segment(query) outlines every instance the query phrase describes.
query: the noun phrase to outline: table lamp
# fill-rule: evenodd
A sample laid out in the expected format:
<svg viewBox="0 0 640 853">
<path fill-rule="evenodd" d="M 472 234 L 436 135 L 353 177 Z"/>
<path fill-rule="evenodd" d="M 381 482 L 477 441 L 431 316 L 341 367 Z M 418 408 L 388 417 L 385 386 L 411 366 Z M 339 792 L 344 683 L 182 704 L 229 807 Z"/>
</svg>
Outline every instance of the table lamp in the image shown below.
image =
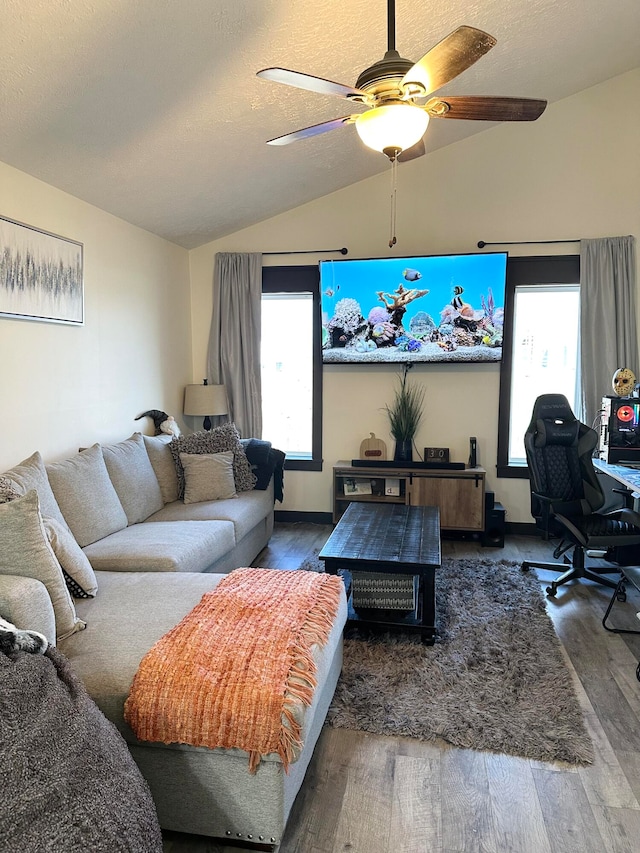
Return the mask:
<svg viewBox="0 0 640 853">
<path fill-rule="evenodd" d="M 209 385 L 206 378 L 201 385 L 192 384 L 185 387 L 183 414 L 191 416 L 204 416 L 203 429 L 210 430 L 212 425 L 211 416 L 228 415 L 228 404 L 225 385 Z"/>
</svg>

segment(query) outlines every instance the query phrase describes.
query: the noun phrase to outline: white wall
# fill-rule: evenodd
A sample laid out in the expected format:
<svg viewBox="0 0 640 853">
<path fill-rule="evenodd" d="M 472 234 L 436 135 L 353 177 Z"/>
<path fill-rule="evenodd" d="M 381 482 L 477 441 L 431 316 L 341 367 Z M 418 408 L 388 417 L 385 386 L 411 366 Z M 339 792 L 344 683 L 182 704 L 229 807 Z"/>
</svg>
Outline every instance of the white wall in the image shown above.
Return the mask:
<svg viewBox="0 0 640 853">
<path fill-rule="evenodd" d="M 399 167 L 397 255 L 475 251 L 477 242 L 582 238 L 633 234 L 640 238 L 640 104 L 640 73 L 640 68 L 549 107 L 536 123 L 501 125 Z M 192 297 L 193 373 L 198 377 L 204 369 L 211 312 L 213 259 L 216 251 L 273 251 L 348 246 L 350 258 L 388 255 L 389 176 L 385 173 L 190 252 Z M 467 460 L 469 435 L 478 436 L 480 464 L 488 469 L 487 485 L 507 508 L 508 520 L 530 522 L 528 481 L 496 479 L 499 368 L 488 364 L 465 367 L 425 365 L 414 367 L 410 377 L 423 380 L 427 390 L 426 416 L 416 446 L 450 446 L 453 461 Z M 331 506 L 331 467 L 337 460 L 357 457 L 361 440 L 373 431 L 393 448 L 382 406 L 391 399 L 396 373 L 394 367 L 324 367 L 324 470 L 320 473 L 287 472 L 283 510 L 328 511 Z M 510 247 L 513 254 L 548 254 L 578 251 L 577 244 L 561 246 Z M 267 258 L 268 263 L 313 263 L 320 258 L 310 255 L 303 258 Z M 321 138 L 307 142 L 310 158 Z"/>
<path fill-rule="evenodd" d="M 84 243 L 85 325 L 80 327 L 0 317 L 0 397 L 1 411 L 0 471 L 6 470 L 38 449 L 51 462 L 95 441 L 122 440 L 136 430 L 153 433 L 150 419 L 134 422 L 135 416 L 147 409 L 158 408 L 180 417 L 184 384 L 192 381 L 189 274 L 187 251 L 135 227 L 0 162 L 0 215 Z"/>
</svg>

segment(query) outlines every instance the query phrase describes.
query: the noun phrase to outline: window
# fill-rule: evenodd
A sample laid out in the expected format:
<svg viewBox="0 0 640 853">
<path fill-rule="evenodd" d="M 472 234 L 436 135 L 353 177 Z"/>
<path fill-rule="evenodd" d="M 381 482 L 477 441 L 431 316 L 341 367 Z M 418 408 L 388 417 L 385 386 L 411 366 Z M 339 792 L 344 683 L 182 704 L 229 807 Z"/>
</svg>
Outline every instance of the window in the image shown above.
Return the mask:
<svg viewBox="0 0 640 853">
<path fill-rule="evenodd" d="M 523 438 L 536 398 L 543 393 L 560 393 L 566 396 L 574 411 L 578 414 L 580 389 L 579 376 L 579 317 L 580 311 L 579 256 L 554 256 L 531 258 L 510 258 L 507 265 L 507 289 L 505 303 L 505 331 L 500 383 L 500 403 L 498 441 L 498 477 L 528 477 Z"/>
<path fill-rule="evenodd" d="M 263 267 L 261 365 L 263 433 L 273 445 L 286 453 L 286 469 L 291 470 L 321 470 L 322 376 L 320 327 L 319 271 L 317 266 L 291 267 Z"/>
</svg>

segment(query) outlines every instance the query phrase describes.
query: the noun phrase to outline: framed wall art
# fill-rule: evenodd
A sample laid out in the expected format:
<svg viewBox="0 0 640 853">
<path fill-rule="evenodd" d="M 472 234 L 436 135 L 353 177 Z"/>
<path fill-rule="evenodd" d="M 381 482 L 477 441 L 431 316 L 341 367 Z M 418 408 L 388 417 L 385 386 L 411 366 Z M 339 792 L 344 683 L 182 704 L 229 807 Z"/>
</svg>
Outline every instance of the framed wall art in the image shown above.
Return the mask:
<svg viewBox="0 0 640 853">
<path fill-rule="evenodd" d="M 0 316 L 49 322 L 84 325 L 83 263 L 83 244 L 0 216 Z"/>
</svg>

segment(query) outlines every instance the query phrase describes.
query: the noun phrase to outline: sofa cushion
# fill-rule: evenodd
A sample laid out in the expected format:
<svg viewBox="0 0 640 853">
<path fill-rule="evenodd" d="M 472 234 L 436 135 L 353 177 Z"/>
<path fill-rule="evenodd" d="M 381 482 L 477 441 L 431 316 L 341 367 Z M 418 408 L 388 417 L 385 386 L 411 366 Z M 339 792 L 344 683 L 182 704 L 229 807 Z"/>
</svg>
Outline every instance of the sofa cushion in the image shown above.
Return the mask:
<svg viewBox="0 0 640 853">
<path fill-rule="evenodd" d="M 182 501 L 177 501 L 167 505 L 148 519 L 146 523 L 184 521 L 226 520 L 232 522 L 235 529 L 235 537 L 237 542 L 244 538 L 250 531 L 273 511 L 273 491 L 270 487 L 267 491 L 254 491 L 244 492 L 234 499 L 202 502 L 194 504 L 185 505 Z"/>
<path fill-rule="evenodd" d="M 67 527 L 60 524 L 54 519 L 43 518 L 46 534 L 63 572 L 67 586 L 74 598 L 94 597 L 97 591 L 97 581 L 93 569 L 86 556 Z"/>
<path fill-rule="evenodd" d="M 127 526 L 128 520 L 108 473 L 99 443 L 61 462 L 48 464 L 46 468 L 53 492 L 67 523 L 79 545 L 83 547 L 107 536 Z"/>
<path fill-rule="evenodd" d="M 70 660 L 92 696 L 109 718 L 124 729 L 123 708 L 134 676 L 142 658 L 152 645 L 179 622 L 200 600 L 203 594 L 215 588 L 225 575 L 196 573 L 180 574 L 99 571 L 100 594 L 95 598 L 76 603 L 92 628 L 83 634 L 80 643 L 70 638 L 59 648 Z"/>
<path fill-rule="evenodd" d="M 234 457 L 233 467 L 236 492 L 252 490 L 256 483 L 257 479 L 253 473 L 241 443 L 239 433 L 234 423 L 228 423 L 210 430 L 202 430 L 191 435 L 173 439 L 169 445 L 177 471 L 179 491 L 179 499 L 184 496 L 184 474 L 179 453 L 196 454 L 212 454 L 229 451 L 233 451 Z"/>
<path fill-rule="evenodd" d="M 86 547 L 84 551 L 95 570 L 129 572 L 202 572 L 235 546 L 234 526 L 230 521 L 188 521 L 150 524 L 146 522 L 128 527 Z"/>
<path fill-rule="evenodd" d="M 143 440 L 151 463 L 160 487 L 163 503 L 169 503 L 178 499 L 178 480 L 176 468 L 169 445 L 172 436 L 167 435 L 151 436 L 143 435 Z"/>
<path fill-rule="evenodd" d="M 52 490 L 41 454 L 37 451 L 13 468 L 6 472 L 4 476 L 13 483 L 18 493 L 24 495 L 31 489 L 35 489 L 38 494 L 41 512 L 44 516 L 55 518 L 59 523 L 66 525 L 65 519 Z"/>
<path fill-rule="evenodd" d="M 77 638 L 71 636 L 61 647 L 84 682 L 90 694 L 109 719 L 115 723 L 131 744 L 137 742 L 133 733 L 124 721 L 124 703 L 141 660 L 148 650 L 198 604 L 203 594 L 215 588 L 225 575 L 217 574 L 171 576 L 154 574 L 129 573 L 123 576 L 113 572 L 102 572 L 99 577 L 100 595 L 93 600 L 78 602 L 79 611 L 96 629 Z M 318 669 L 316 675 L 319 684 L 323 684 L 328 668 L 342 641 L 342 630 L 347 614 L 346 598 L 342 596 L 338 615 L 328 642 L 324 647 L 314 646 L 313 655 Z M 216 753 L 241 756 L 243 773 L 248 776 L 246 754 L 240 751 L 215 749 Z M 296 706 L 296 715 L 305 715 L 305 729 L 314 710 Z M 173 744 L 170 749 L 194 753 L 198 748 Z M 140 609 L 153 614 L 153 618 L 139 618 L 136 614 Z M 278 755 L 272 754 L 264 760 L 279 762 Z M 101 661 L 101 667 L 96 667 L 95 660 Z M 146 745 L 163 748 L 162 744 Z"/>
<path fill-rule="evenodd" d="M 233 452 L 229 451 L 224 453 L 212 454 L 192 454 L 180 453 L 180 460 L 183 467 L 185 484 L 183 503 L 188 504 L 214 500 L 228 499 L 236 497 L 236 491 L 233 473 Z"/>
<path fill-rule="evenodd" d="M 85 627 L 85 623 L 78 618 L 63 576 L 62 570 L 49 543 L 40 511 L 39 494 L 31 488 L 23 497 L 0 505 L 0 574 L 23 576 L 41 581 L 49 593 L 55 614 L 57 639 L 62 639 Z"/>
<path fill-rule="evenodd" d="M 134 524 L 145 520 L 148 516 L 162 508 L 164 504 L 159 483 L 149 458 L 141 433 L 134 433 L 131 437 L 116 444 L 102 446 L 102 452 L 109 476 L 126 514 L 129 524 Z"/>
</svg>

